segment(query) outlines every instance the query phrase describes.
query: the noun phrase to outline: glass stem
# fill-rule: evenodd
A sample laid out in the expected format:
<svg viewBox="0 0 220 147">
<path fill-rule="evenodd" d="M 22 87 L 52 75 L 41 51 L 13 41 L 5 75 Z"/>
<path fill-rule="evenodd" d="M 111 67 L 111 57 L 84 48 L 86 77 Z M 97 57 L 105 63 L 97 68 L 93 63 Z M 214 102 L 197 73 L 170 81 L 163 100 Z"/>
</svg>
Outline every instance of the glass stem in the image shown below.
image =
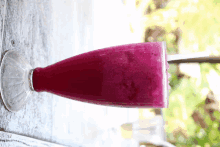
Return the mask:
<svg viewBox="0 0 220 147">
<path fill-rule="evenodd" d="M 35 91 L 33 85 L 33 73 L 34 69 L 31 69 L 29 73 L 29 77 L 28 75 L 29 81 L 29 85 L 31 90 L 34 91 Z"/>
</svg>

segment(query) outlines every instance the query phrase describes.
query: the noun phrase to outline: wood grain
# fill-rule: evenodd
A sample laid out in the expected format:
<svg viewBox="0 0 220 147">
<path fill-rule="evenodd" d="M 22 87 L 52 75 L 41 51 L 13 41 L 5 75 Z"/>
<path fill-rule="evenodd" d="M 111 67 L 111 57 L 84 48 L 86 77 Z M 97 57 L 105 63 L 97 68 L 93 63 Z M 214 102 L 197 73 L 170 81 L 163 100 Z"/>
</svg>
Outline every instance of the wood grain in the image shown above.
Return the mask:
<svg viewBox="0 0 220 147">
<path fill-rule="evenodd" d="M 65 146 L 52 143 L 39 140 L 24 136 L 14 134 L 1 131 L 0 132 L 0 146 L 3 147 L 12 147 L 10 146 L 17 147 L 34 147 L 32 146 L 37 147 L 65 147 Z"/>
<path fill-rule="evenodd" d="M 7 50 L 16 50 L 20 52 L 27 60 L 31 64 L 33 68 L 37 66 L 46 66 L 48 63 L 49 52 L 50 50 L 49 43 L 49 39 L 48 39 L 50 32 L 49 22 L 50 18 L 50 5 L 49 1 L 43 0 L 34 1 L 28 0 L 21 1 L 13 0 L 7 0 L 7 5 L 4 28 L 4 34 L 2 50 L 1 51 L 3 52 Z M 1 119 L 0 124 L 0 128 L 2 128 L 7 132 L 19 134 L 46 141 L 50 141 L 52 134 L 52 128 L 51 130 L 53 124 L 51 119 L 52 115 L 52 96 L 46 93 L 34 93 L 30 98 L 30 100 L 26 106 L 23 109 L 16 113 L 12 113 L 7 110 L 4 106 L 1 99 L 0 110 L 0 115 Z"/>
<path fill-rule="evenodd" d="M 69 0 L 62 1 L 56 0 L 25 0 L 21 1 L 13 0 L 8 0 L 4 27 L 3 48 L 0 50 L 3 52 L 7 50 L 17 50 L 26 58 L 33 68 L 40 67 L 44 67 L 75 55 L 89 51 L 104 47 L 122 44 L 131 43 L 125 36 L 132 35 L 129 31 L 129 26 L 125 27 L 114 22 L 119 13 L 112 14 L 112 7 L 109 6 L 110 4 L 119 6 L 119 2 L 102 2 L 102 0 L 96 1 L 96 10 L 98 7 L 101 11 L 96 11 L 99 25 L 94 34 L 94 0 L 84 0 L 86 1 L 76 0 L 73 1 Z M 104 106 L 99 106 L 66 99 L 52 94 L 43 92 L 39 93 L 34 92 L 26 106 L 17 113 L 8 112 L 0 99 L 0 129 L 6 132 L 29 137 L 33 139 L 60 144 L 73 147 L 77 147 L 82 146 L 91 147 L 99 145 L 107 147 L 110 146 L 137 146 L 137 142 L 133 140 L 126 140 L 120 139 L 121 131 L 116 129 L 121 127 L 119 126 L 126 122 L 132 122 L 136 120 L 134 116 L 138 116 L 138 109 L 117 108 Z M 2 135 L 0 143 L 10 146 L 15 146 L 4 141 L 4 137 Z M 3 24 L 2 21 L 3 7 L 1 7 L 0 14 L 1 12 L 0 24 L 2 29 Z M 120 20 L 125 17 L 120 15 L 116 20 Z M 105 17 L 108 11 L 110 17 Z M 117 7 L 120 12 L 122 7 Z M 132 42 L 136 37 L 131 37 Z M 97 45 L 94 45 L 95 39 Z M 98 33 L 97 37 L 93 36 Z M 4 4 L 3 0 L 0 4 Z M 20 142 L 16 142 L 21 146 Z"/>
</svg>

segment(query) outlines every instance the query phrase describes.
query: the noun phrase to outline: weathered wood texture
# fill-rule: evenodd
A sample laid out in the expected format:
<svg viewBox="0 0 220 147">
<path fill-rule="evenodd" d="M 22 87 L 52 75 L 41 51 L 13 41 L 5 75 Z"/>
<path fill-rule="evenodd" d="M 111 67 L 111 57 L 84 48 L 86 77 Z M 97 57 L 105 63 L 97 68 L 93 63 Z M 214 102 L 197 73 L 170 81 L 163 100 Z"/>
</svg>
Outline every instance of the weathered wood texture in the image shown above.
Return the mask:
<svg viewBox="0 0 220 147">
<path fill-rule="evenodd" d="M 4 23 L 6 10 L 4 9 L 6 8 L 5 4 L 6 0 L 0 0 L 0 47 L 1 45 L 0 55 L 1 57 L 2 45 L 2 38 L 3 32 L 4 26 L 3 28 L 4 24 L 3 26 Z"/>
<path fill-rule="evenodd" d="M 138 42 L 131 34 L 128 21 L 123 13 L 124 8 L 122 2 L 116 0 L 112 1 L 94 0 L 37 0 L 7 0 L 7 8 L 4 27 L 3 47 L 0 51 L 11 50 L 18 50 L 27 60 L 31 64 L 33 68 L 40 67 L 44 67 L 72 56 L 100 48 L 117 45 Z M 138 109 L 132 109 L 103 106 L 99 106 L 71 100 L 48 93 L 42 92 L 40 93 L 34 92 L 28 103 L 23 109 L 16 113 L 12 113 L 6 110 L 1 99 L 0 101 L 0 127 L 4 131 L 37 139 L 69 146 L 77 147 L 82 146 L 82 147 L 123 146 L 129 147 L 138 145 L 138 142 L 134 140 L 126 140 L 121 137 L 120 125 L 127 122 L 132 122 L 138 119 Z M 2 28 L 2 19 L 3 7 L 1 7 L 1 18 L 0 23 Z M 5 3 L 1 0 L 1 4 Z"/>
<path fill-rule="evenodd" d="M 49 43 L 50 26 L 49 22 L 50 18 L 50 1 L 44 0 L 37 1 L 31 0 L 20 1 L 14 0 L 7 0 L 4 30 L 2 52 L 9 50 L 18 50 L 27 60 L 33 67 L 40 66 L 48 66 L 48 61 L 50 48 Z M 2 128 L 7 132 L 23 135 L 42 140 L 51 141 L 52 135 L 52 127 L 53 123 L 51 117 L 52 119 L 52 96 L 46 93 L 34 93 L 30 98 L 30 100 L 26 106 L 20 111 L 16 113 L 12 113 L 7 110 L 4 106 L 2 100 L 1 101 L 0 118 L 1 116 L 0 127 Z"/>
<path fill-rule="evenodd" d="M 65 147 L 65 146 L 52 143 L 48 142 L 42 141 L 28 137 L 14 134 L 1 131 L 0 132 L 0 146 L 3 147 L 34 147 L 32 146 L 37 147 Z"/>
</svg>

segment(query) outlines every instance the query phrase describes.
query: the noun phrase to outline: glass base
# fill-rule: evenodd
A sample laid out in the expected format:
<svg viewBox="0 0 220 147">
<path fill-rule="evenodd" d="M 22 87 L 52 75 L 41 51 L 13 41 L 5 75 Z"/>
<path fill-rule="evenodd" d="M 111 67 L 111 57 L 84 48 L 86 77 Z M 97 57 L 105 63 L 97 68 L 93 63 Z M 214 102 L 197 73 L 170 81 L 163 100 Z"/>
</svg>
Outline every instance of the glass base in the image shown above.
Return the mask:
<svg viewBox="0 0 220 147">
<path fill-rule="evenodd" d="M 32 80 L 33 69 L 29 63 L 24 59 L 22 55 L 20 55 L 17 51 L 11 50 L 9 50 L 4 53 L 1 64 L 0 70 L 1 70 L 0 74 L 1 88 L 0 90 L 2 99 L 4 104 L 8 110 L 12 112 L 16 112 L 23 108 L 24 105 L 26 104 L 30 97 L 33 91 Z"/>
</svg>

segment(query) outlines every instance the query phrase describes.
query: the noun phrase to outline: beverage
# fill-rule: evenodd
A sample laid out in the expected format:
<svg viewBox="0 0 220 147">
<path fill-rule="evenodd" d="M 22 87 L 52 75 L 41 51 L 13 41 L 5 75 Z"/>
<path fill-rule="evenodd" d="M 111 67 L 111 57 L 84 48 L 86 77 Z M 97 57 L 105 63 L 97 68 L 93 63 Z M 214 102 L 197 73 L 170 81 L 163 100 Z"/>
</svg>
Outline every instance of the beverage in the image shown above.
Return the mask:
<svg viewBox="0 0 220 147">
<path fill-rule="evenodd" d="M 167 107 L 168 89 L 168 73 L 167 71 L 168 67 L 165 44 L 164 42 L 152 42 L 148 43 L 130 44 L 110 47 L 89 52 L 66 59 L 49 66 L 43 68 L 39 67 L 33 70 L 33 86 L 35 91 L 40 92 L 48 92 L 74 100 L 102 105 L 126 107 L 142 107 L 147 108 L 158 107 L 162 108 Z"/>
</svg>

